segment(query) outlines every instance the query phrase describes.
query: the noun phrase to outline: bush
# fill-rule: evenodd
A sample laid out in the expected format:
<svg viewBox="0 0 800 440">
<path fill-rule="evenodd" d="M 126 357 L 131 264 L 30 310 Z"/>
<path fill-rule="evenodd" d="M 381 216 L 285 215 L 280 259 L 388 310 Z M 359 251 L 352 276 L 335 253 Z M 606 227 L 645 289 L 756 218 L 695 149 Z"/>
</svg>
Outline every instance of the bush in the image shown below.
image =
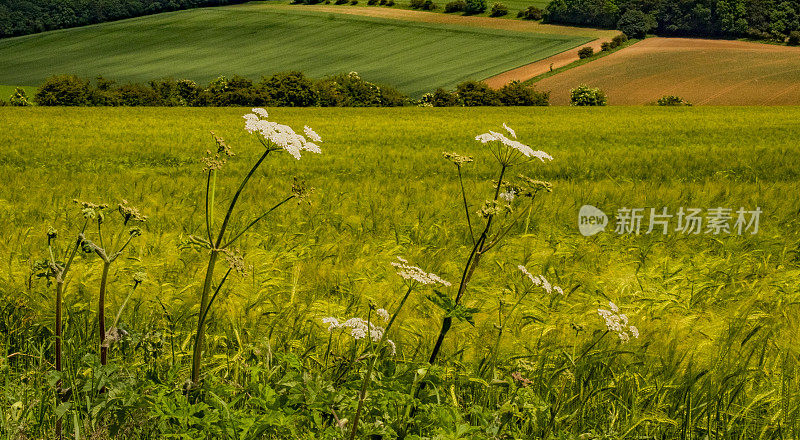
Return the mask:
<svg viewBox="0 0 800 440">
<path fill-rule="evenodd" d="M 130 83 L 121 86 L 116 89 L 118 104 L 124 106 L 158 106 L 162 104 L 156 91 L 152 88 L 142 84 L 134 83 Z"/>
<path fill-rule="evenodd" d="M 491 17 L 498 17 L 507 15 L 509 12 L 508 7 L 501 3 L 494 3 L 491 9 L 490 14 Z"/>
<path fill-rule="evenodd" d="M 449 2 L 445 5 L 444 12 L 446 13 L 463 12 L 466 8 L 466 4 L 465 0 L 457 0 Z"/>
<path fill-rule="evenodd" d="M 615 46 L 616 47 L 620 46 L 623 44 L 628 41 L 628 36 L 624 33 L 622 33 L 612 38 L 612 42 Z"/>
<path fill-rule="evenodd" d="M 15 90 L 12 94 L 9 99 L 9 104 L 12 106 L 31 106 L 32 104 L 28 99 L 24 90 L 20 88 L 15 88 Z"/>
<path fill-rule="evenodd" d="M 351 0 L 350 3 L 350 5 L 356 5 L 358 4 L 358 0 Z"/>
<path fill-rule="evenodd" d="M 335 0 L 335 4 L 337 5 L 341 5 L 349 3 L 350 0 Z"/>
<path fill-rule="evenodd" d="M 378 0 L 368 0 L 367 5 L 373 6 L 377 4 L 378 4 Z"/>
<path fill-rule="evenodd" d="M 612 42 L 603 42 L 601 45 L 601 51 L 609 51 L 615 48 L 617 46 L 614 46 Z"/>
<path fill-rule="evenodd" d="M 58 75 L 47 78 L 35 95 L 35 99 L 38 104 L 42 106 L 83 106 L 89 104 L 89 82 L 74 75 Z"/>
<path fill-rule="evenodd" d="M 436 5 L 432 0 L 425 0 L 422 5 L 420 9 L 424 10 L 429 11 L 435 10 L 437 6 Z"/>
<path fill-rule="evenodd" d="M 485 0 L 465 0 L 465 6 L 464 13 L 469 15 L 474 14 L 479 14 L 485 12 L 487 7 Z"/>
<path fill-rule="evenodd" d="M 582 85 L 577 88 L 570 91 L 571 93 L 570 105 L 575 106 L 605 106 L 607 103 L 607 99 L 604 93 L 598 88 L 592 88 L 586 85 Z"/>
<path fill-rule="evenodd" d="M 2 99 L 0 99 L 0 107 L 2 107 L 9 106 L 10 104 L 4 100 Z"/>
<path fill-rule="evenodd" d="M 649 31 L 655 27 L 655 23 L 652 17 L 637 9 L 628 9 L 620 18 L 617 24 L 617 28 L 626 34 L 636 38 L 644 38 Z"/>
<path fill-rule="evenodd" d="M 789 35 L 787 44 L 791 46 L 796 46 L 800 45 L 800 31 L 791 31 Z"/>
<path fill-rule="evenodd" d="M 437 88 L 433 93 L 431 97 L 431 104 L 435 107 L 450 107 L 458 105 L 458 98 L 455 93 L 453 93 L 442 88 Z"/>
<path fill-rule="evenodd" d="M 664 96 L 657 101 L 657 106 L 691 106 L 690 103 L 677 96 L 669 95 Z"/>
<path fill-rule="evenodd" d="M 542 20 L 543 16 L 543 10 L 535 6 L 528 6 L 526 9 L 522 10 L 517 13 L 517 17 L 527 20 Z"/>
<path fill-rule="evenodd" d="M 497 92 L 500 102 L 506 106 L 549 106 L 550 92 L 537 92 L 533 86 L 528 86 L 518 81 L 513 81 L 504 86 Z"/>
<path fill-rule="evenodd" d="M 493 90 L 484 82 L 472 81 L 465 81 L 457 85 L 456 89 L 456 93 L 461 104 L 465 106 L 495 106 L 500 104 L 500 103 L 497 93 Z"/>
<path fill-rule="evenodd" d="M 422 6 L 425 0 L 410 0 L 410 4 L 409 4 L 412 9 L 421 9 Z"/>
<path fill-rule="evenodd" d="M 578 51 L 578 55 L 580 59 L 583 59 L 588 58 L 594 55 L 594 49 L 591 47 L 587 46 L 582 48 Z"/>
<path fill-rule="evenodd" d="M 387 0 L 385 4 L 385 6 L 390 7 L 394 6 L 395 3 L 394 0 Z"/>
<path fill-rule="evenodd" d="M 260 85 L 264 90 L 270 105 L 296 107 L 307 107 L 316 105 L 317 101 L 317 93 L 314 86 L 314 83 L 301 72 L 297 71 L 278 73 L 267 79 L 263 77 Z"/>
</svg>

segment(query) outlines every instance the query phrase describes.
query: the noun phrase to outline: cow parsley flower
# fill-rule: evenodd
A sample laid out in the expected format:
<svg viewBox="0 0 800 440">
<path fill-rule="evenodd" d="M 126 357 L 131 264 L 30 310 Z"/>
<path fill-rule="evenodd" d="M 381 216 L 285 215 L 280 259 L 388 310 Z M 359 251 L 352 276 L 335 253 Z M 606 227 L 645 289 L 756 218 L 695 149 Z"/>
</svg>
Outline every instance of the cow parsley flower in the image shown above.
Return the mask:
<svg viewBox="0 0 800 440">
<path fill-rule="evenodd" d="M 622 342 L 626 343 L 630 341 L 632 336 L 634 338 L 639 338 L 639 332 L 638 328 L 629 324 L 629 319 L 626 314 L 621 314 L 617 305 L 612 302 L 609 302 L 609 308 L 612 310 L 598 309 L 597 313 L 604 321 L 609 331 L 616 333 Z"/>
<path fill-rule="evenodd" d="M 516 195 L 515 191 L 511 190 L 507 191 L 505 191 L 499 194 L 499 198 L 506 201 L 510 203 L 511 202 L 515 199 Z"/>
<path fill-rule="evenodd" d="M 384 322 L 386 322 L 390 319 L 390 315 L 389 314 L 385 309 L 381 308 L 376 310 L 376 314 L 382 318 Z"/>
<path fill-rule="evenodd" d="M 561 287 L 552 285 L 544 276 L 538 275 L 534 275 L 529 272 L 526 267 L 522 265 L 518 265 L 518 269 L 522 272 L 524 276 L 528 278 L 534 286 L 542 287 L 549 295 L 553 292 L 556 292 L 561 295 L 564 295 L 563 289 Z"/>
<path fill-rule="evenodd" d="M 500 163 L 507 167 L 517 163 L 537 158 L 543 162 L 547 160 L 553 160 L 552 156 L 543 151 L 535 150 L 528 146 L 514 139 L 510 139 L 501 133 L 493 131 L 477 135 L 475 140 L 487 145 L 492 153 Z M 504 123 L 503 127 L 516 139 L 516 133 Z"/>
<path fill-rule="evenodd" d="M 516 132 L 505 123 L 502 124 L 504 129 L 515 139 L 517 138 Z"/>
<path fill-rule="evenodd" d="M 451 283 L 441 278 L 435 274 L 426 272 L 419 267 L 408 264 L 408 261 L 400 257 L 397 257 L 398 262 L 392 262 L 391 265 L 395 267 L 398 275 L 402 277 L 403 279 L 422 284 L 440 284 L 447 287 L 451 287 Z"/>
<path fill-rule="evenodd" d="M 349 329 L 349 333 L 352 338 L 357 341 L 363 339 L 369 338 L 372 342 L 380 342 L 384 336 L 385 328 L 376 325 L 361 318 L 357 317 L 350 318 L 340 324 L 338 319 L 334 317 L 326 317 L 322 319 L 323 324 L 328 324 L 328 332 L 338 329 Z M 391 349 L 391 354 L 395 356 L 396 350 L 395 343 L 388 339 L 384 339 Z M 378 313 L 381 317 L 384 314 L 388 315 L 384 309 L 379 309 Z"/>
<path fill-rule="evenodd" d="M 262 142 L 267 142 L 277 147 L 286 151 L 299 160 L 301 156 L 301 151 L 307 151 L 319 154 L 321 151 L 320 147 L 314 142 L 322 142 L 321 137 L 309 127 L 304 127 L 305 133 L 312 141 L 307 140 L 305 136 L 297 133 L 289 126 L 267 120 L 268 114 L 264 109 L 258 108 L 254 108 L 251 113 L 244 115 L 245 123 L 245 130 L 251 133 L 256 133 L 262 138 Z"/>
</svg>

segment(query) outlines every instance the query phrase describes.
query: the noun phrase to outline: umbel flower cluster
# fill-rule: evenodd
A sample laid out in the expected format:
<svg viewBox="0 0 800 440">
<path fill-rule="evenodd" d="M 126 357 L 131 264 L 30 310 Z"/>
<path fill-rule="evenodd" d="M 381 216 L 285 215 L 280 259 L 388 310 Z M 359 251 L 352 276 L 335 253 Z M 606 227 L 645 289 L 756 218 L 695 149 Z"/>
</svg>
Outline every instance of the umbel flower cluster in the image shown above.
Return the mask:
<svg viewBox="0 0 800 440">
<path fill-rule="evenodd" d="M 349 329 L 349 332 L 353 339 L 358 340 L 369 337 L 374 342 L 378 342 L 384 337 L 385 328 L 378 326 L 359 317 L 354 317 L 340 323 L 338 319 L 334 317 L 326 317 L 321 320 L 325 324 L 329 324 L 328 331 L 331 332 L 337 329 Z M 388 321 L 390 317 L 388 313 L 385 309 L 379 309 L 375 312 L 384 322 Z M 392 356 L 396 354 L 396 347 L 393 341 L 385 339 L 386 344 L 390 347 Z"/>
<path fill-rule="evenodd" d="M 433 284 L 440 284 L 447 287 L 451 286 L 451 283 L 441 278 L 435 274 L 426 272 L 419 267 L 410 265 L 407 260 L 397 256 L 397 262 L 393 262 L 391 263 L 396 269 L 399 276 L 408 281 L 415 282 L 426 285 Z"/>
<path fill-rule="evenodd" d="M 525 277 L 526 277 L 531 281 L 534 286 L 538 286 L 542 288 L 549 294 L 555 291 L 556 292 L 561 295 L 564 295 L 563 289 L 561 287 L 552 285 L 544 276 L 538 275 L 533 275 L 529 272 L 525 266 L 519 265 L 518 267 Z"/>
<path fill-rule="evenodd" d="M 510 166 L 520 162 L 525 162 L 534 158 L 538 158 L 543 162 L 554 159 L 546 152 L 539 150 L 534 150 L 529 146 L 522 143 L 516 140 L 516 132 L 504 123 L 503 127 L 514 140 L 499 132 L 491 131 L 476 136 L 475 140 L 487 145 L 492 153 L 500 163 L 506 166 Z"/>
<path fill-rule="evenodd" d="M 620 313 L 620 310 L 613 302 L 609 302 L 610 310 L 602 309 L 598 309 L 599 316 L 603 318 L 609 331 L 616 333 L 622 342 L 627 343 L 633 338 L 639 338 L 639 331 L 637 327 L 630 325 L 627 315 Z"/>
<path fill-rule="evenodd" d="M 246 132 L 260 134 L 260 140 L 269 148 L 265 141 L 286 151 L 299 160 L 301 157 L 301 151 L 306 151 L 320 154 L 321 150 L 317 143 L 322 143 L 322 138 L 310 127 L 304 125 L 304 136 L 295 132 L 291 127 L 268 120 L 268 112 L 262 108 L 253 108 L 251 113 L 244 115 Z"/>
</svg>

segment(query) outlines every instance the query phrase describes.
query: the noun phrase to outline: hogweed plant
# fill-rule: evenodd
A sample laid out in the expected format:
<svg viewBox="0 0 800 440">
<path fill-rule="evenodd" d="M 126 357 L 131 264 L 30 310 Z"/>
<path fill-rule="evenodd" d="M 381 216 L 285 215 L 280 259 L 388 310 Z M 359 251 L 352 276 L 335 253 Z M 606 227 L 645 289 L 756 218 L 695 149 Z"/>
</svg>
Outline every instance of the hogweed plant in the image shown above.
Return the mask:
<svg viewBox="0 0 800 440">
<path fill-rule="evenodd" d="M 552 189 L 549 184 L 523 176 L 517 181 L 511 181 L 506 178 L 506 173 L 510 168 L 526 164 L 536 159 L 544 162 L 552 160 L 551 156 L 543 151 L 536 150 L 516 140 L 517 136 L 515 131 L 504 123 L 503 128 L 509 135 L 493 131 L 477 135 L 475 140 L 485 145 L 497 162 L 498 176 L 493 186 L 493 196 L 484 202 L 477 214 L 483 221 L 483 228 L 477 238 L 473 229 L 473 215 L 461 175 L 463 165 L 472 162 L 473 158 L 453 153 L 444 153 L 445 158 L 453 162 L 457 166 L 466 221 L 473 246 L 465 263 L 454 299 L 437 292 L 437 297 L 433 297 L 435 303 L 444 309 L 445 313 L 439 333 L 429 358 L 429 363 L 433 364 L 438 357 L 445 337 L 451 328 L 453 317 L 469 321 L 474 310 L 465 308 L 462 303 L 468 285 L 483 256 L 500 242 L 513 228 L 520 218 L 520 214 L 515 214 L 515 205 L 522 195 L 530 197 L 532 208 L 533 199 L 539 191 Z"/>
<path fill-rule="evenodd" d="M 105 339 L 115 336 L 107 333 L 105 313 L 109 270 L 111 266 L 122 254 L 129 245 L 133 239 L 141 235 L 141 229 L 137 226 L 131 226 L 136 222 L 141 223 L 146 221 L 147 217 L 141 214 L 138 209 L 128 205 L 128 201 L 124 200 L 117 206 L 117 211 L 121 217 L 121 222 L 119 230 L 114 236 L 104 237 L 103 230 L 106 220 L 106 215 L 104 211 L 108 208 L 108 204 L 97 204 L 75 200 L 75 202 L 81 205 L 84 218 L 88 221 L 97 223 L 97 243 L 85 238 L 81 244 L 82 251 L 88 254 L 95 253 L 101 260 L 103 265 L 98 297 L 98 315 L 97 319 L 98 325 L 100 360 L 101 365 L 106 365 L 109 345 Z"/>
<path fill-rule="evenodd" d="M 449 288 L 452 284 L 433 273 L 427 272 L 419 267 L 411 265 L 407 260 L 401 257 L 397 257 L 397 261 L 391 263 L 397 273 L 403 280 L 406 290 L 391 316 L 385 309 L 377 309 L 371 305 L 366 321 L 358 317 L 349 319 L 342 323 L 335 317 L 327 317 L 322 319 L 323 324 L 329 324 L 328 331 L 331 332 L 337 329 L 347 329 L 354 340 L 366 340 L 368 344 L 366 348 L 367 353 L 365 357 L 368 361 L 366 374 L 364 376 L 358 395 L 358 404 L 353 420 L 349 438 L 354 440 L 357 434 L 359 422 L 374 368 L 382 353 L 387 349 L 391 356 L 396 355 L 396 347 L 394 342 L 387 338 L 389 332 L 407 301 L 413 291 L 423 286 L 433 287 L 440 286 Z M 371 320 L 373 311 L 386 323 L 386 327 L 376 326 Z M 330 351 L 330 337 L 327 351 Z"/>
<path fill-rule="evenodd" d="M 274 205 L 257 216 L 238 232 L 229 234 L 228 229 L 232 214 L 241 195 L 250 180 L 270 153 L 284 151 L 299 160 L 302 152 L 322 153 L 318 144 L 322 142 L 321 137 L 309 126 L 304 127 L 304 135 L 295 132 L 291 127 L 268 120 L 269 115 L 264 108 L 253 108 L 251 112 L 243 116 L 245 123 L 244 129 L 255 136 L 264 149 L 260 156 L 242 180 L 229 203 L 220 227 L 215 228 L 214 215 L 217 173 L 234 154 L 232 150 L 223 139 L 211 132 L 217 151 L 208 151 L 204 160 L 206 176 L 205 213 L 206 237 L 191 237 L 193 242 L 209 250 L 209 257 L 204 281 L 200 293 L 200 305 L 192 357 L 191 386 L 197 386 L 200 381 L 200 371 L 207 318 L 210 308 L 228 277 L 231 271 L 243 272 L 244 266 L 242 258 L 232 247 L 240 237 L 278 208 L 293 199 L 302 199 L 307 192 L 304 184 L 295 180 L 290 192 Z M 214 270 L 221 254 L 228 261 L 229 269 L 214 288 Z"/>
</svg>

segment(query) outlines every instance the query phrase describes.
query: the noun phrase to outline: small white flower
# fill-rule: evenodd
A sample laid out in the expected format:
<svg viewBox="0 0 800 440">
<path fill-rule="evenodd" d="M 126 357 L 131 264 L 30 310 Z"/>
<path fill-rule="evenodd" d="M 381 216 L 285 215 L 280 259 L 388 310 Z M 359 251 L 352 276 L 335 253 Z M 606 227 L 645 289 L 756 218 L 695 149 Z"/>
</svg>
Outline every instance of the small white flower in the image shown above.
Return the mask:
<svg viewBox="0 0 800 440">
<path fill-rule="evenodd" d="M 506 201 L 510 203 L 511 202 L 515 199 L 515 192 L 511 190 L 509 191 L 503 192 L 499 194 L 499 198 Z"/>
<path fill-rule="evenodd" d="M 410 280 L 424 284 L 440 284 L 447 287 L 451 286 L 451 283 L 441 278 L 437 275 L 432 273 L 428 273 L 416 266 L 412 266 L 404 259 L 397 257 L 398 262 L 393 262 L 390 264 L 397 269 L 397 274 L 406 280 Z"/>
<path fill-rule="evenodd" d="M 338 320 L 334 317 L 327 317 L 322 319 L 322 322 L 325 323 L 330 324 L 328 328 L 329 332 L 337 328 L 341 327 L 341 326 Z"/>
<path fill-rule="evenodd" d="M 391 340 L 387 339 L 386 342 L 390 347 L 391 349 L 391 354 L 392 356 L 396 355 L 396 347 L 395 343 Z"/>
<path fill-rule="evenodd" d="M 608 331 L 616 333 L 617 335 L 624 344 L 631 340 L 631 335 L 634 339 L 639 337 L 639 332 L 638 328 L 632 325 L 629 325 L 629 319 L 626 314 L 619 314 L 619 308 L 613 302 L 609 302 L 610 310 L 598 309 L 598 315 L 605 321 Z"/>
<path fill-rule="evenodd" d="M 384 322 L 386 322 L 390 319 L 390 315 L 389 314 L 385 309 L 381 308 L 376 310 L 376 314 L 383 319 Z"/>
<path fill-rule="evenodd" d="M 504 121 L 503 126 L 503 127 L 515 140 L 517 137 L 515 130 L 511 129 Z"/>
<path fill-rule="evenodd" d="M 267 111 L 263 108 L 252 108 L 251 111 L 255 114 L 260 116 L 264 118 L 268 118 L 269 116 Z"/>
<path fill-rule="evenodd" d="M 322 138 L 310 127 L 308 126 L 304 126 L 304 131 L 307 137 L 313 141 L 314 142 L 322 142 Z"/>
<path fill-rule="evenodd" d="M 638 328 L 634 326 L 629 326 L 628 329 L 632 335 L 633 337 L 638 339 L 640 334 Z"/>
<path fill-rule="evenodd" d="M 309 141 L 303 136 L 297 133 L 289 126 L 266 120 L 268 114 L 263 108 L 252 108 L 253 113 L 247 114 L 242 117 L 245 119 L 245 130 L 251 133 L 258 133 L 263 139 L 276 146 L 283 149 L 299 160 L 301 156 L 301 151 L 307 151 L 319 154 L 321 151 L 320 147 L 314 143 Z M 306 127 L 306 133 L 314 134 L 308 136 L 317 142 L 321 142 L 319 135 L 308 127 Z"/>
</svg>

